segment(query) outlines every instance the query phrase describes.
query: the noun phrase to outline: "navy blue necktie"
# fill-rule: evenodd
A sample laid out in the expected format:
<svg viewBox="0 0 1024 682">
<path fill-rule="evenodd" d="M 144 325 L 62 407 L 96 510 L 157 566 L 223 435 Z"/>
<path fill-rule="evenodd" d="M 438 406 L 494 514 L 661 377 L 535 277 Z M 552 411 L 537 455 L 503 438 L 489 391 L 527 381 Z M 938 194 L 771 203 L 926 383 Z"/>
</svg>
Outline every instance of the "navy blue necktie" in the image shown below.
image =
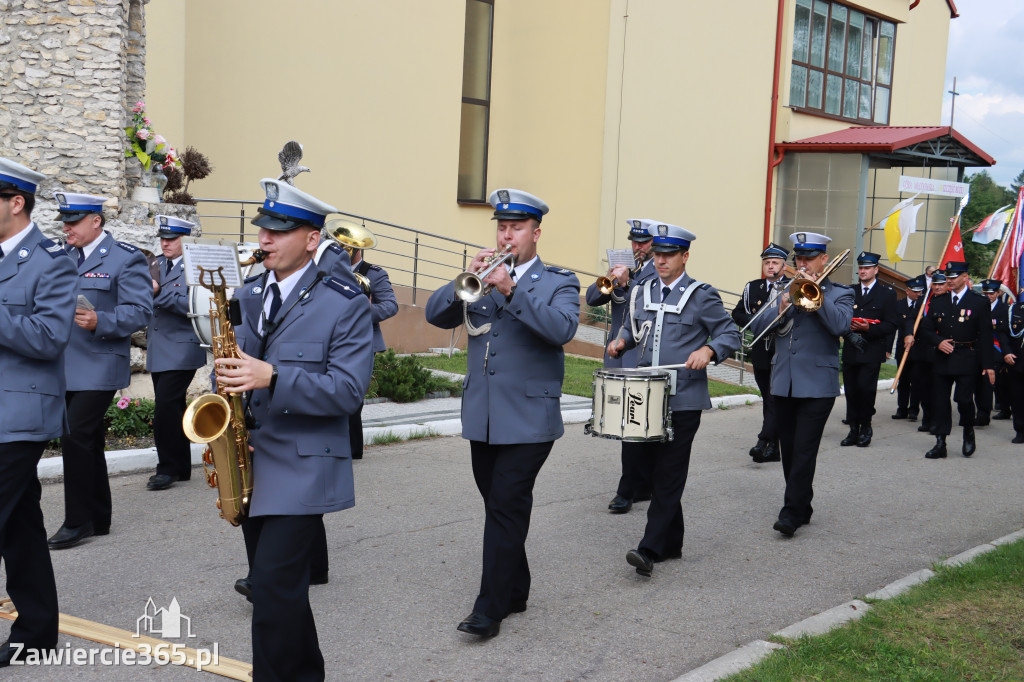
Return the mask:
<svg viewBox="0 0 1024 682">
<path fill-rule="evenodd" d="M 172 260 L 167 260 L 166 263 L 166 273 L 168 276 L 171 272 L 173 268 L 174 264 Z"/>
<path fill-rule="evenodd" d="M 668 297 L 671 291 L 671 287 L 666 286 L 662 286 L 662 302 L 664 302 Z"/>
<path fill-rule="evenodd" d="M 79 252 L 77 262 L 78 265 L 81 266 L 85 259 L 85 257 L 84 250 L 79 248 L 78 251 Z"/>
<path fill-rule="evenodd" d="M 4 255 L 4 253 L 2 247 L 0 247 L 0 259 L 2 259 Z"/>
<path fill-rule="evenodd" d="M 269 311 L 267 317 L 267 322 L 273 322 L 281 306 L 282 301 L 281 300 L 278 283 L 275 282 L 269 285 L 268 289 L 271 296 L 271 301 Z"/>
</svg>

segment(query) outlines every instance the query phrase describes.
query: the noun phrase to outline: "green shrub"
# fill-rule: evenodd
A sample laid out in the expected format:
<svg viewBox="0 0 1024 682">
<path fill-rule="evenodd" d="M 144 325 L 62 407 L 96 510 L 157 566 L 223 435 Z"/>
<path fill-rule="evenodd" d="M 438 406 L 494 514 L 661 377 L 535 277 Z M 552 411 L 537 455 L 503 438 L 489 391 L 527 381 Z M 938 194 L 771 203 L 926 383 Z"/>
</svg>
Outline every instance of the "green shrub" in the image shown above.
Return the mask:
<svg viewBox="0 0 1024 682">
<path fill-rule="evenodd" d="M 147 399 L 134 399 L 123 397 L 111 402 L 107 409 L 104 417 L 107 428 L 108 435 L 121 438 L 130 436 L 141 437 L 151 435 L 155 406 L 155 402 Z"/>
<path fill-rule="evenodd" d="M 397 356 L 392 348 L 375 356 L 373 375 L 371 381 L 370 394 L 388 398 L 397 402 L 414 402 L 422 399 L 431 388 L 433 376 L 427 369 L 423 368 L 414 356 Z"/>
</svg>

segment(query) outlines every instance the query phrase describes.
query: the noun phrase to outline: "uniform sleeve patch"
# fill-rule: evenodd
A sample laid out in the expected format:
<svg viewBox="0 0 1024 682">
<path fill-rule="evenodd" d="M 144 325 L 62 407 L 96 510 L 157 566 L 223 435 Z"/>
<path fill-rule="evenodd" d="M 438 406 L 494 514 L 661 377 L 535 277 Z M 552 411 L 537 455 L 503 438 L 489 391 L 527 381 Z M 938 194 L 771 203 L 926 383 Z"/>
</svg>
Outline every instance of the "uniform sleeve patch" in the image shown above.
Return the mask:
<svg viewBox="0 0 1024 682">
<path fill-rule="evenodd" d="M 328 276 L 323 279 L 324 284 L 331 289 L 340 293 L 347 298 L 352 299 L 361 294 L 361 292 L 342 281 Z"/>
<path fill-rule="evenodd" d="M 120 247 L 126 251 L 130 253 L 134 253 L 139 251 L 138 247 L 131 244 L 125 242 L 117 241 L 116 244 Z"/>
</svg>

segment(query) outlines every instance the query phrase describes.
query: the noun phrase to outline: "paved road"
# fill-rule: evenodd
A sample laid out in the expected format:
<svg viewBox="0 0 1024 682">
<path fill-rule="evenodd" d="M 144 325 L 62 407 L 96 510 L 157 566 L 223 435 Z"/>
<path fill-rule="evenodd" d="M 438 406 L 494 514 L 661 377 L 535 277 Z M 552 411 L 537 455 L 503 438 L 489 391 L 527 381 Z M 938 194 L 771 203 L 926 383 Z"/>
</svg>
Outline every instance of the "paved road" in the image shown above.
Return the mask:
<svg viewBox="0 0 1024 682">
<path fill-rule="evenodd" d="M 745 643 L 879 587 L 942 558 L 1024 527 L 1021 493 L 1024 447 L 1009 444 L 1010 426 L 1004 421 L 978 431 L 978 455 L 931 462 L 921 457 L 932 441 L 907 423 L 889 420 L 894 399 L 882 392 L 871 448 L 841 448 L 843 399 L 837 400 L 819 459 L 814 522 L 788 541 L 770 529 L 783 497 L 779 464 L 754 465 L 746 454 L 759 418 L 758 406 L 706 412 L 696 440 L 689 484 L 683 500 L 688 527 L 683 559 L 658 565 L 652 580 L 639 577 L 623 558 L 643 533 L 645 503 L 622 517 L 606 513 L 618 474 L 618 443 L 584 436 L 578 423 L 558 442 L 538 481 L 529 548 L 534 584 L 528 611 L 505 620 L 499 637 L 482 642 L 455 632 L 456 623 L 469 612 L 478 584 L 482 513 L 470 470 L 467 444 L 455 436 L 369 449 L 365 460 L 356 463 L 357 507 L 327 517 L 332 566 L 330 584 L 311 591 L 330 680 L 669 680 Z M 133 631 L 149 596 L 161 607 L 176 596 L 197 637 L 188 644 L 205 647 L 217 642 L 223 655 L 249 661 L 249 605 L 230 588 L 246 569 L 240 532 L 215 517 L 212 494 L 197 476 L 160 494 L 144 490 L 145 473 L 112 479 L 116 518 L 111 535 L 53 555 L 63 611 Z M 196 679 L 194 670 L 64 668 L 44 671 L 11 670 L 8 679 L 101 680 Z M 42 497 L 49 530 L 56 530 L 62 515 L 62 486 L 48 483 Z M 0 621 L 0 640 L 9 626 Z"/>
</svg>

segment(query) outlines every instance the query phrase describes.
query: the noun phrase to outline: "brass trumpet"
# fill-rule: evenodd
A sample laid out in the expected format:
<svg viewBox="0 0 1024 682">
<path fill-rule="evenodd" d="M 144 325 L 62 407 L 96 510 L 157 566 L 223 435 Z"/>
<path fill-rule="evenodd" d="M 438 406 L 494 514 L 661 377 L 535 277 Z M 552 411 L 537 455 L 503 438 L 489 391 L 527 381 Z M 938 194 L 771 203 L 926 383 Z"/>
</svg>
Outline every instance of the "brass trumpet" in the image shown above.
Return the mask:
<svg viewBox="0 0 1024 682">
<path fill-rule="evenodd" d="M 374 234 L 363 225 L 344 219 L 333 219 L 326 223 L 324 230 L 328 236 L 336 241 L 344 248 L 351 258 L 355 250 L 365 250 L 374 248 L 377 244 L 377 239 Z M 368 278 L 353 269 L 353 275 L 365 293 L 370 293 L 370 282 Z"/>
<path fill-rule="evenodd" d="M 615 287 L 615 281 L 611 277 L 607 276 L 598 276 L 595 283 L 599 291 L 604 295 L 611 295 Z M 636 258 L 634 268 L 628 270 L 628 276 L 627 283 L 634 278 L 641 268 L 643 264 L 643 258 Z M 609 275 L 612 272 L 610 268 Z"/>
<path fill-rule="evenodd" d="M 510 243 L 502 252 L 496 253 L 485 261 L 485 268 L 476 273 L 466 271 L 459 274 L 454 281 L 455 294 L 463 301 L 467 303 L 474 303 L 490 292 L 492 285 L 483 283 L 483 279 L 489 275 L 498 267 L 504 264 L 507 259 L 514 263 L 514 256 Z"/>
</svg>

